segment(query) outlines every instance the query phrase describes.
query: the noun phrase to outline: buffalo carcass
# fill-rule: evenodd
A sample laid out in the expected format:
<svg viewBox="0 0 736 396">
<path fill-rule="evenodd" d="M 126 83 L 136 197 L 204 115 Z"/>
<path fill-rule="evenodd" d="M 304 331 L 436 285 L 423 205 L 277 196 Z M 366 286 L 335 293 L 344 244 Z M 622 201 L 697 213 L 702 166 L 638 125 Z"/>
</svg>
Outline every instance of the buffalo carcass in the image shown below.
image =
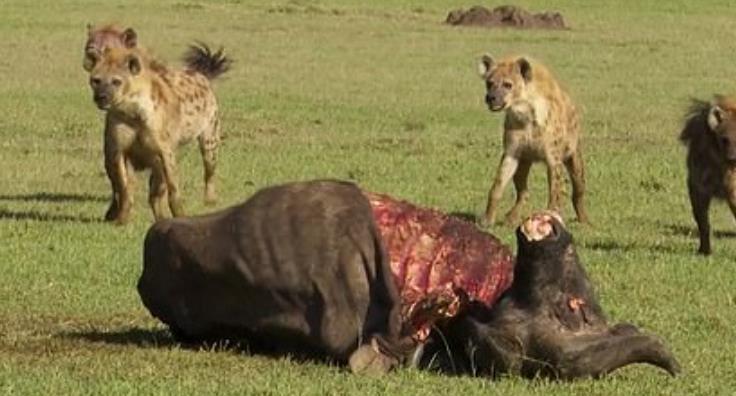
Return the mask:
<svg viewBox="0 0 736 396">
<path fill-rule="evenodd" d="M 658 337 L 643 333 L 632 324 L 624 323 L 609 325 L 593 291 L 592 286 L 577 256 L 571 235 L 565 228 L 558 214 L 551 212 L 539 212 L 526 219 L 517 230 L 518 251 L 512 284 L 492 309 L 476 304 L 454 318 L 442 329 L 448 340 L 447 350 L 454 352 L 453 363 L 479 375 L 496 376 L 503 374 L 514 374 L 529 377 L 541 376 L 566 380 L 583 377 L 596 378 L 633 363 L 648 363 L 661 368 L 674 376 L 681 370 L 675 358 Z"/>
<path fill-rule="evenodd" d="M 154 224 L 147 233 L 144 245 L 144 268 L 138 284 L 138 291 L 144 304 L 153 315 L 169 326 L 172 333 L 179 341 L 194 342 L 225 339 L 243 341 L 255 350 L 329 358 L 348 363 L 353 371 L 385 372 L 400 361 L 404 354 L 400 337 L 399 296 L 391 274 L 389 263 L 367 199 L 354 184 L 331 181 L 314 181 L 287 184 L 263 189 L 242 204 L 205 216 L 162 220 Z"/>
<path fill-rule="evenodd" d="M 261 190 L 244 203 L 207 216 L 162 220 L 151 227 L 145 239 L 143 273 L 137 286 L 143 302 L 151 313 L 169 326 L 173 335 L 182 342 L 194 342 L 224 339 L 244 340 L 252 349 L 313 356 L 325 356 L 348 362 L 353 371 L 385 371 L 408 358 L 409 353 L 424 343 L 433 325 L 460 312 L 471 300 L 490 307 L 511 282 L 513 258 L 510 250 L 489 234 L 479 231 L 473 224 L 382 195 L 362 191 L 352 184 L 332 181 L 315 181 L 289 184 Z M 390 265 L 384 243 L 392 255 Z"/>
</svg>

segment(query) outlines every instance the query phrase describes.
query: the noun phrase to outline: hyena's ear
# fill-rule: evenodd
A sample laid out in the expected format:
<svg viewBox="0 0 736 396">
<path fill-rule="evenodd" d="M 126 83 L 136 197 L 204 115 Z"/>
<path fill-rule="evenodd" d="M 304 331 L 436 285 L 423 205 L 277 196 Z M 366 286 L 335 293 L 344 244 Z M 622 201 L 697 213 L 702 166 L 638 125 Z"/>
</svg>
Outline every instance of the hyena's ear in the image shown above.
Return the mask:
<svg viewBox="0 0 736 396">
<path fill-rule="evenodd" d="M 95 51 L 86 51 L 85 54 L 83 61 L 83 67 L 85 71 L 89 72 L 93 69 L 100 59 L 99 54 Z"/>
<path fill-rule="evenodd" d="M 531 66 L 528 60 L 524 58 L 520 58 L 517 60 L 517 64 L 519 67 L 520 73 L 525 81 L 528 82 L 532 80 L 532 71 Z"/>
<path fill-rule="evenodd" d="M 133 54 L 128 56 L 126 60 L 128 67 L 129 70 L 132 75 L 136 75 L 140 73 L 142 66 L 140 58 L 136 55 Z"/>
<path fill-rule="evenodd" d="M 124 44 L 126 48 L 135 48 L 137 45 L 137 34 L 134 29 L 130 28 L 127 28 L 122 34 L 122 41 Z"/>
<path fill-rule="evenodd" d="M 478 63 L 478 72 L 481 77 L 484 78 L 486 74 L 490 71 L 494 64 L 494 61 L 491 55 L 486 53 L 486 54 L 482 55 Z"/>
<path fill-rule="evenodd" d="M 713 104 L 710 109 L 707 117 L 707 121 L 708 125 L 711 130 L 716 130 L 723 120 L 725 116 L 723 109 L 717 105 Z"/>
</svg>

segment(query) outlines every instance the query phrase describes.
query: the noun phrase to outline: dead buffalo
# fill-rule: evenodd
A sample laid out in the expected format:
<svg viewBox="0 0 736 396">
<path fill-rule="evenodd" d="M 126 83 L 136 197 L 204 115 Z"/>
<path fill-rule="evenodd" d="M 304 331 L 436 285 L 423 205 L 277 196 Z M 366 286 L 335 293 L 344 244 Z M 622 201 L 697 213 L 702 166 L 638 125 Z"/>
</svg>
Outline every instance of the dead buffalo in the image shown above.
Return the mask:
<svg viewBox="0 0 736 396">
<path fill-rule="evenodd" d="M 146 307 L 169 327 L 177 339 L 187 342 L 226 339 L 244 340 L 249 346 L 266 347 L 282 353 L 303 353 L 348 362 L 353 371 L 383 372 L 408 359 L 411 351 L 421 352 L 426 341 L 430 347 L 428 353 L 414 353 L 412 361 L 448 362 L 456 368 L 491 376 L 506 373 L 570 378 L 602 375 L 628 363 L 649 362 L 676 374 L 680 366 L 657 338 L 640 333 L 633 325 L 608 326 L 572 244 L 572 238 L 557 218 L 551 215 L 532 216 L 517 232 L 519 256 L 515 267 L 512 252 L 496 238 L 465 221 L 380 194 L 366 192 L 347 182 L 317 181 L 288 184 L 261 190 L 245 203 L 207 216 L 163 220 L 152 226 L 145 240 L 144 270 L 137 288 Z M 453 353 L 452 359 L 442 359 L 437 350 Z"/>
<path fill-rule="evenodd" d="M 674 375 L 680 371 L 678 362 L 658 337 L 642 333 L 632 324 L 624 323 L 609 325 L 593 291 L 592 286 L 576 254 L 571 234 L 567 231 L 558 215 L 550 212 L 541 212 L 531 216 L 517 230 L 518 250 L 512 285 L 492 308 L 475 304 L 447 323 L 436 336 L 444 336 L 435 352 L 440 355 L 425 354 L 425 362 L 428 357 L 438 358 L 440 368 L 471 371 L 476 375 L 493 376 L 511 374 L 529 377 L 541 376 L 566 380 L 583 377 L 599 377 L 624 366 L 634 363 L 648 363 L 659 367 Z M 442 355 L 444 351 L 450 351 L 452 356 Z"/>
<path fill-rule="evenodd" d="M 153 225 L 147 233 L 144 246 L 144 267 L 137 288 L 144 304 L 153 315 L 169 326 L 172 333 L 179 340 L 190 342 L 221 339 L 242 340 L 252 347 L 271 349 L 276 352 L 304 354 L 308 356 L 325 356 L 348 363 L 353 371 L 385 372 L 402 359 L 401 331 L 399 295 L 393 280 L 388 260 L 367 199 L 354 184 L 335 181 L 312 181 L 287 184 L 263 189 L 242 204 L 205 216 L 162 220 Z"/>
</svg>

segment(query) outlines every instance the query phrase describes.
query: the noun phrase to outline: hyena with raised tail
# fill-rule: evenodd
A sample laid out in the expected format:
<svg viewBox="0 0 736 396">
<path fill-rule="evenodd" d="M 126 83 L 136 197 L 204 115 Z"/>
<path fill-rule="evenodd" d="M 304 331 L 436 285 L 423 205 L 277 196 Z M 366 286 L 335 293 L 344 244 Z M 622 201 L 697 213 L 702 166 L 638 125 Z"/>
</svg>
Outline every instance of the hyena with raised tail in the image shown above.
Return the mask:
<svg viewBox="0 0 736 396">
<path fill-rule="evenodd" d="M 150 169 L 149 202 L 156 220 L 165 217 L 167 205 L 174 217 L 184 215 L 180 195 L 175 151 L 178 146 L 197 138 L 204 163 L 205 201 L 209 203 L 216 200 L 214 177 L 217 147 L 220 140 L 220 125 L 217 102 L 210 82 L 228 70 L 231 62 L 221 49 L 214 52 L 202 43 L 190 47 L 184 58 L 185 69 L 173 69 L 148 57 L 144 51 L 135 47 L 109 47 L 99 54 L 93 51 L 87 53 L 90 74 L 89 79 L 94 101 L 99 109 L 106 111 L 104 142 L 105 168 L 112 186 L 112 201 L 105 216 L 105 220 L 123 224 L 129 220 L 133 201 L 130 183 L 129 164 L 136 170 Z"/>
</svg>

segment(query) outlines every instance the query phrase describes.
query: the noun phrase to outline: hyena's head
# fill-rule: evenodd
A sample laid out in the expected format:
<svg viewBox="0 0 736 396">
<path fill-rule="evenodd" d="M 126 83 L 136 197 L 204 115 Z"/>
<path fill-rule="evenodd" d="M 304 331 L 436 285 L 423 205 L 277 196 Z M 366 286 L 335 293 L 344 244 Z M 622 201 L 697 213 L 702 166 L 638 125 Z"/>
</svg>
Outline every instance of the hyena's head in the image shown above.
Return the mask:
<svg viewBox="0 0 736 396">
<path fill-rule="evenodd" d="M 98 108 L 104 110 L 121 105 L 131 93 L 136 91 L 135 87 L 142 79 L 142 74 L 144 63 L 141 53 L 137 49 L 117 48 L 109 48 L 99 57 L 95 56 L 91 58 L 92 65 L 89 82 L 93 92 L 93 99 Z"/>
<path fill-rule="evenodd" d="M 124 28 L 114 25 L 106 25 L 98 27 L 87 24 L 88 36 L 84 49 L 83 67 L 86 71 L 90 72 L 94 66 L 94 57 L 98 58 L 109 48 L 135 48 L 137 45 L 137 33 L 131 28 Z"/>
<path fill-rule="evenodd" d="M 736 164 L 736 100 L 720 96 L 711 104 L 707 117 L 707 123 L 710 130 L 715 136 L 715 140 L 724 157 L 728 162 Z"/>
<path fill-rule="evenodd" d="M 481 57 L 478 67 L 480 74 L 486 84 L 486 92 L 485 101 L 491 111 L 501 111 L 506 109 L 523 95 L 526 84 L 530 82 L 532 78 L 532 70 L 530 62 L 526 59 L 522 57 L 507 58 L 496 63 L 490 54 L 486 54 Z"/>
</svg>

